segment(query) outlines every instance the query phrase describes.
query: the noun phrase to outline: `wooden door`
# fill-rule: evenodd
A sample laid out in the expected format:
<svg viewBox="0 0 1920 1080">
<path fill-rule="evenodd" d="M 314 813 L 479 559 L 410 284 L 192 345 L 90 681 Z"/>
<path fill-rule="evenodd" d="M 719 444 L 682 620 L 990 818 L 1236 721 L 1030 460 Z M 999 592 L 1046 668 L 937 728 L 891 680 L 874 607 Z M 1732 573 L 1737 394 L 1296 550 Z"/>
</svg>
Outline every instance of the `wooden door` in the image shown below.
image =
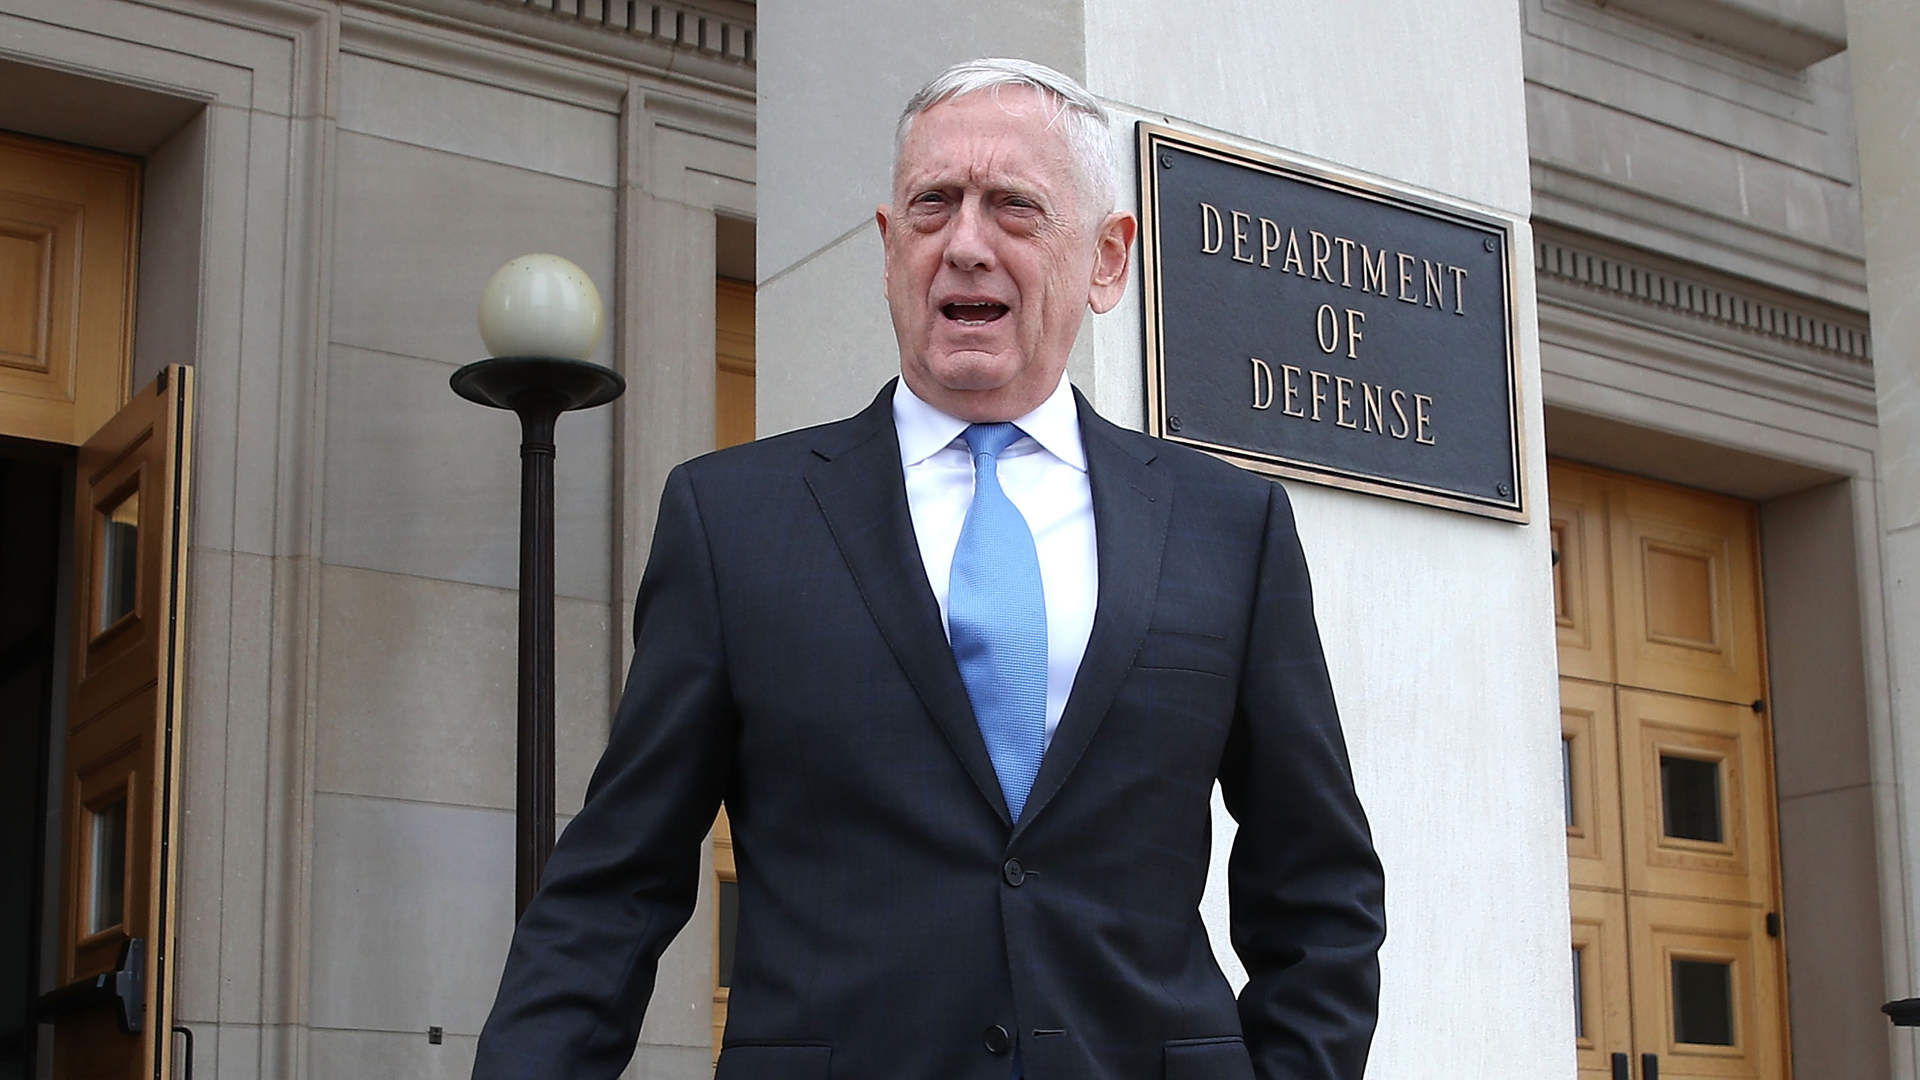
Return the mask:
<svg viewBox="0 0 1920 1080">
<path fill-rule="evenodd" d="M 63 863 L 58 966 L 63 988 L 48 997 L 56 1010 L 55 1075 L 63 1080 L 164 1080 L 168 1076 L 177 853 L 186 537 L 191 450 L 192 368 L 172 365 L 81 446 L 77 462 L 73 639 L 63 775 Z"/>
<path fill-rule="evenodd" d="M 1613 1078 L 1621 1067 L 1644 1080 L 1651 1063 L 1664 1080 L 1703 1078 L 1785 1080 L 1789 1069 L 1770 726 L 1765 713 L 1756 514 L 1752 504 L 1555 462 L 1549 469 L 1559 655 L 1578 1067 L 1582 1077 Z"/>
<path fill-rule="evenodd" d="M 129 379 L 139 163 L 133 159 L 0 133 L 0 434 L 75 446 L 105 423 L 125 401 Z"/>
</svg>

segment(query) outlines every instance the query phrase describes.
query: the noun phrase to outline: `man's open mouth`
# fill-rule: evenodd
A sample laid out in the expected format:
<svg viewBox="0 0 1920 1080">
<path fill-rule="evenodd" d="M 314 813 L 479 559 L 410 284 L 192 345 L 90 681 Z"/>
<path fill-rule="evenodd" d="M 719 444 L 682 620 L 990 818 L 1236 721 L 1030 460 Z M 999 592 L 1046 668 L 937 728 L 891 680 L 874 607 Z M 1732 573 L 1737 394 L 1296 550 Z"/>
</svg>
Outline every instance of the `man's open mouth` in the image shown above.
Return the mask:
<svg viewBox="0 0 1920 1080">
<path fill-rule="evenodd" d="M 947 319 L 955 321 L 967 326 L 978 326 L 996 321 L 1010 310 L 1007 305 L 996 303 L 948 303 L 940 309 Z"/>
</svg>

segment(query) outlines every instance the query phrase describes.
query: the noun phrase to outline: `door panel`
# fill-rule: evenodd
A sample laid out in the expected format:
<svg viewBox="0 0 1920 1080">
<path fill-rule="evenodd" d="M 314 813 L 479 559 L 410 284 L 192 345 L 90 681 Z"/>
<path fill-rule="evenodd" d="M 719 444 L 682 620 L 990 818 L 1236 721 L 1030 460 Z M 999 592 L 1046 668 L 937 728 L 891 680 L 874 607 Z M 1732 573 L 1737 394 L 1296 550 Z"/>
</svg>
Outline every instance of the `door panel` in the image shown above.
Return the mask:
<svg viewBox="0 0 1920 1080">
<path fill-rule="evenodd" d="M 76 565 L 83 561 L 75 592 L 75 626 L 83 635 L 72 654 L 75 671 L 73 716 L 91 716 L 152 681 L 158 640 L 153 622 L 161 598 L 149 588 L 161 580 L 166 549 L 152 537 L 155 513 L 163 510 L 153 471 L 165 454 L 154 442 L 159 433 L 145 421 L 124 431 L 126 442 L 100 446 L 100 438 L 114 439 L 117 433 L 104 430 L 82 450 L 79 479 L 82 497 L 75 536 Z"/>
<path fill-rule="evenodd" d="M 1633 941 L 1635 1036 L 1641 1051 L 1658 1053 L 1662 1080 L 1683 1080 L 1694 1077 L 1770 1078 L 1784 1076 L 1784 1004 L 1778 989 L 1783 983 L 1777 940 L 1767 937 L 1765 910 L 1709 901 L 1649 898 L 1635 900 L 1630 907 L 1630 931 Z"/>
<path fill-rule="evenodd" d="M 1583 471 L 1556 470 L 1550 490 L 1550 519 L 1555 560 L 1553 574 L 1560 674 L 1609 683 L 1615 680 L 1608 565 L 1610 554 L 1607 532 L 1607 485 Z"/>
<path fill-rule="evenodd" d="M 63 783 L 65 805 L 59 979 L 68 988 L 97 975 L 137 965 L 145 986 L 129 1032 L 105 1003 L 76 1006 L 55 1021 L 55 1076 L 67 1080 L 95 1077 L 164 1080 L 170 1073 L 171 983 L 182 680 L 183 606 L 191 446 L 192 370 L 172 365 L 82 445 L 77 461 L 75 541 L 76 605 Z"/>
<path fill-rule="evenodd" d="M 1611 509 L 1617 678 L 1622 685 L 1748 704 L 1762 697 L 1753 511 L 1749 505 L 1702 494 L 1646 484 L 1618 484 Z"/>
<path fill-rule="evenodd" d="M 130 902 L 150 893 L 153 856 L 150 769 L 142 767 L 154 757 L 149 719 L 156 713 L 151 687 L 133 695 L 69 736 L 67 749 L 81 765 L 68 771 L 65 812 L 75 863 L 68 909 L 73 925 L 72 979 L 114 968 L 122 942 L 140 934 L 141 917 Z"/>
<path fill-rule="evenodd" d="M 1718 899 L 1769 908 L 1773 894 L 1771 784 L 1766 760 L 1764 720 L 1747 706 L 1624 689 L 1619 691 L 1622 772 L 1633 779 L 1621 791 L 1625 835 L 1636 838 L 1626 858 L 1628 888 L 1636 892 Z"/>
<path fill-rule="evenodd" d="M 130 366 L 133 273 L 139 164 L 132 159 L 0 133 L 0 434 L 74 445 L 105 423 L 125 399 Z"/>
<path fill-rule="evenodd" d="M 1570 882 L 1575 885 L 1622 890 L 1623 876 L 1619 792 L 1619 762 L 1613 687 L 1575 679 L 1561 678 L 1562 745 L 1568 815 L 1567 830 Z"/>
<path fill-rule="evenodd" d="M 1578 1067 L 1581 1077 L 1611 1080 L 1611 1054 L 1632 1044 L 1628 938 L 1625 899 L 1619 892 L 1576 887 L 1571 890 L 1572 932 L 1576 1040 Z"/>
</svg>

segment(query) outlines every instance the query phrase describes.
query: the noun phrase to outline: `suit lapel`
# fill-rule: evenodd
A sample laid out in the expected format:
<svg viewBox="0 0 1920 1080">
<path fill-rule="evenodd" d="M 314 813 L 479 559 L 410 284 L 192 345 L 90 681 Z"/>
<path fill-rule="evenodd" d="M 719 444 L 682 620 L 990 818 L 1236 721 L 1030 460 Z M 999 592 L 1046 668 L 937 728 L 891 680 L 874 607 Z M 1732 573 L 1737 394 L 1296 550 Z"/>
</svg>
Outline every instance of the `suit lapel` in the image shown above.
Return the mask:
<svg viewBox="0 0 1920 1080">
<path fill-rule="evenodd" d="M 1150 443 L 1135 449 L 1122 444 L 1115 426 L 1098 416 L 1076 390 L 1094 512 L 1098 558 L 1098 595 L 1091 635 L 1064 712 L 1042 764 L 1015 835 L 1038 815 L 1074 769 L 1111 705 L 1144 638 L 1154 606 L 1173 495 L 1171 485 L 1149 466 L 1155 455 Z"/>
<path fill-rule="evenodd" d="M 1004 798 L 941 623 L 938 606 L 926 578 L 906 499 L 903 470 L 891 410 L 894 383 L 890 381 L 873 404 L 847 424 L 826 429 L 804 476 L 875 623 L 918 694 L 977 787 L 1005 823 L 1010 821 Z"/>
</svg>

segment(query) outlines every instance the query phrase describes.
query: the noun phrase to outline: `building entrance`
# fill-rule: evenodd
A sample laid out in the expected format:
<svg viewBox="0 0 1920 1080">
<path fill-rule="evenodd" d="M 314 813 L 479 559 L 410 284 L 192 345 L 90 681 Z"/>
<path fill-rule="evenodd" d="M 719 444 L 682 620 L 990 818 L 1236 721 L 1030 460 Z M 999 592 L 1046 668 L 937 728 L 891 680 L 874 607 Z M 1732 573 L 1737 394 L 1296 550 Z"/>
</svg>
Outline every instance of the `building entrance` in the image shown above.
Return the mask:
<svg viewBox="0 0 1920 1080">
<path fill-rule="evenodd" d="M 1580 1074 L 1610 1080 L 1787 1077 L 1785 988 L 1772 753 L 1761 627 L 1756 507 L 1749 503 L 1563 463 L 1549 465 L 1572 929 L 1573 999 Z"/>
<path fill-rule="evenodd" d="M 51 1029 L 51 1075 L 59 1080 L 166 1078 L 172 1073 L 173 889 L 177 879 L 187 537 L 194 369 L 170 364 L 138 392 L 129 393 L 139 163 L 129 158 L 0 134 L 0 542 L 0 585 L 8 601 L 0 621 L 0 693 L 0 951 L 9 961 L 0 991 L 0 1079 L 46 1074 L 43 1033 Z"/>
</svg>

